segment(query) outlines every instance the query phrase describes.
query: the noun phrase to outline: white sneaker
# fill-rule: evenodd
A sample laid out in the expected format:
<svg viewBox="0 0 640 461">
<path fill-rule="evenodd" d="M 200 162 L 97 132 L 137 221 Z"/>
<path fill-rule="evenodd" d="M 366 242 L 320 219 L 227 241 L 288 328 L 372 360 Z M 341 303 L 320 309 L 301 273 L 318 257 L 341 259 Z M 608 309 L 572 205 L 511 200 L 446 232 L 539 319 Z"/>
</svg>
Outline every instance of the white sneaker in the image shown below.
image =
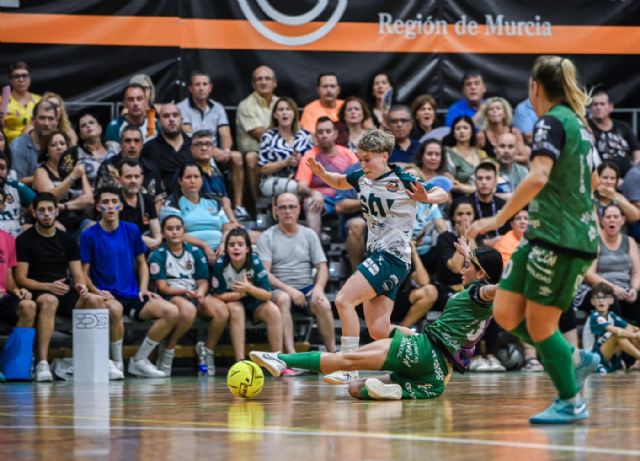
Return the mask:
<svg viewBox="0 0 640 461">
<path fill-rule="evenodd" d="M 250 359 L 255 363 L 264 368 L 273 376 L 280 376 L 287 367 L 286 363 L 278 358 L 277 357 L 277 353 L 256 351 L 251 351 L 249 354 Z"/>
<path fill-rule="evenodd" d="M 131 358 L 129 362 L 128 370 L 129 374 L 141 377 L 157 378 L 161 378 L 166 377 L 166 374 L 151 363 L 148 359 L 136 360 Z"/>
<path fill-rule="evenodd" d="M 470 363 L 468 370 L 472 372 L 476 372 L 489 371 L 489 364 L 487 360 L 481 357 L 482 358 L 473 359 Z"/>
<path fill-rule="evenodd" d="M 113 381 L 116 380 L 123 380 L 124 378 L 124 374 L 117 366 L 115 361 L 109 360 L 109 380 Z"/>
<path fill-rule="evenodd" d="M 158 359 L 156 363 L 156 368 L 164 372 L 167 377 L 170 377 L 172 373 L 172 366 L 173 360 L 175 356 L 175 348 L 171 353 L 167 353 L 168 350 L 163 348 L 161 352 L 158 355 Z"/>
<path fill-rule="evenodd" d="M 507 370 L 506 369 L 498 359 L 494 357 L 489 357 L 487 360 L 488 365 L 488 369 L 485 371 L 498 372 L 504 372 Z"/>
<path fill-rule="evenodd" d="M 208 376 L 211 377 L 215 376 L 216 371 L 215 366 L 214 359 L 214 355 L 209 353 L 206 353 L 207 373 Z"/>
<path fill-rule="evenodd" d="M 324 376 L 323 377 L 323 381 L 329 384 L 337 385 L 344 384 L 348 384 L 358 379 L 359 378 L 358 371 L 337 371 Z"/>
<path fill-rule="evenodd" d="M 35 380 L 38 382 L 53 382 L 53 377 L 48 363 L 46 360 L 42 360 L 36 365 L 35 370 Z"/>
<path fill-rule="evenodd" d="M 398 384 L 386 384 L 376 378 L 368 378 L 364 384 L 368 392 L 369 396 L 376 400 L 398 400 L 402 399 L 402 387 Z"/>
<path fill-rule="evenodd" d="M 124 365 L 123 361 L 114 361 L 116 360 L 112 361 L 112 362 L 117 369 L 121 372 L 123 373 L 123 377 L 124 375 Z"/>
</svg>

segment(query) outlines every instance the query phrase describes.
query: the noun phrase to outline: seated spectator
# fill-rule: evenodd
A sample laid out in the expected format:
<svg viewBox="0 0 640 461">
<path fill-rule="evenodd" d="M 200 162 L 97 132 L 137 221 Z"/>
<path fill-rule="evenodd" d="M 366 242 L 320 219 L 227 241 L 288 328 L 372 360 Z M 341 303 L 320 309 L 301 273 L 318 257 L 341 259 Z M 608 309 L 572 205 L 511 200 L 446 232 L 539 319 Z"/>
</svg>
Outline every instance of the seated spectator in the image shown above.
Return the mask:
<svg viewBox="0 0 640 461">
<path fill-rule="evenodd" d="M 300 123 L 301 127 L 309 132 L 314 133 L 317 125 L 317 120 L 322 117 L 327 117 L 334 123 L 338 121 L 338 114 L 344 100 L 337 99 L 340 93 L 340 87 L 336 73 L 328 72 L 330 73 L 322 73 L 318 76 L 317 83 L 317 91 L 319 98 L 307 104 L 304 108 Z"/>
<path fill-rule="evenodd" d="M 496 195 L 497 175 L 497 168 L 493 162 L 486 161 L 479 164 L 475 170 L 475 190 L 471 198 L 475 205 L 476 217 L 479 219 L 495 216 L 504 206 L 506 202 Z M 500 235 L 504 235 L 509 230 L 509 226 L 506 224 L 499 229 L 483 234 L 477 238 L 478 244 L 482 246 L 494 246 Z"/>
<path fill-rule="evenodd" d="M 121 136 L 125 127 L 129 126 L 138 127 L 143 136 L 144 142 L 155 137 L 160 130 L 159 125 L 157 120 L 148 121 L 147 114 L 149 107 L 149 102 L 146 97 L 145 90 L 142 85 L 135 83 L 130 83 L 124 88 L 123 95 L 123 115 L 117 117 L 111 121 L 107 127 L 106 140 L 117 142 L 121 140 Z"/>
<path fill-rule="evenodd" d="M 9 76 L 11 88 L 11 92 L 4 116 L 4 128 L 8 143 L 11 143 L 20 136 L 25 134 L 25 127 L 32 121 L 32 115 L 35 115 L 34 108 L 37 103 L 41 100 L 41 96 L 30 92 L 29 88 L 31 84 L 31 70 L 27 63 L 23 61 L 17 61 L 9 67 Z"/>
<path fill-rule="evenodd" d="M 159 105 L 155 103 L 155 97 L 156 95 L 155 86 L 150 76 L 142 73 L 140 74 L 136 74 L 131 77 L 129 81 L 130 84 L 138 84 L 143 88 L 145 97 L 147 103 L 145 113 L 147 121 L 148 132 L 146 138 L 151 139 L 157 135 L 157 126 L 156 121 L 158 118 L 157 114 L 159 109 Z M 122 115 L 126 112 L 125 108 Z"/>
<path fill-rule="evenodd" d="M 111 141 L 107 141 L 103 143 L 102 137 L 103 133 L 102 127 L 95 116 L 90 113 L 85 113 L 79 118 L 78 125 L 79 138 L 78 153 L 78 159 L 84 166 L 85 171 L 92 188 L 96 187 L 99 169 L 103 161 L 118 154 L 120 149 L 118 143 Z"/>
<path fill-rule="evenodd" d="M 338 116 L 339 122 L 336 124 L 338 132 L 337 144 L 346 147 L 357 154 L 357 147 L 365 129 L 370 128 L 372 124 L 371 119 L 371 115 L 365 102 L 360 98 L 353 96 L 346 98 L 339 112 Z"/>
<path fill-rule="evenodd" d="M 496 159 L 500 169 L 499 174 L 506 179 L 507 186 L 500 189 L 496 195 L 505 200 L 509 198 L 528 173 L 528 168 L 514 161 L 516 152 L 516 137 L 511 133 L 504 133 L 499 136 L 495 149 Z"/>
<path fill-rule="evenodd" d="M 88 179 L 82 163 L 77 163 L 66 177 L 62 177 L 59 170 L 60 158 L 68 148 L 68 141 L 63 133 L 56 130 L 43 139 L 39 159 L 40 165 L 35 171 L 33 184 L 35 192 L 49 192 L 54 195 L 60 208 L 59 221 L 70 235 L 77 237 L 87 213 L 93 203 L 93 197 Z"/>
<path fill-rule="evenodd" d="M 443 217 L 440 207 L 436 204 L 430 204 L 419 202 L 416 205 L 416 219 L 412 233 L 412 240 L 417 253 L 421 260 L 421 264 L 433 273 L 435 269 L 437 261 L 435 259 L 433 250 L 439 235 L 448 230 L 447 225 Z"/>
<path fill-rule="evenodd" d="M 192 162 L 182 166 L 179 171 L 178 180 L 179 189 L 171 194 L 161 209 L 160 216 L 161 222 L 168 215 L 179 215 L 183 220 L 186 233 L 184 240 L 192 245 L 199 247 L 206 255 L 210 264 L 214 263 L 220 255 L 222 250 L 221 245 L 223 232 L 229 220 L 221 206 L 220 200 L 216 197 L 202 194 L 203 178 L 202 168 Z"/>
<path fill-rule="evenodd" d="M 606 91 L 599 90 L 592 95 L 591 104 L 591 116 L 589 123 L 594 139 L 594 144 L 602 161 L 611 161 L 616 164 L 620 172 L 620 176 L 624 177 L 632 166 L 640 162 L 640 144 L 631 127 L 623 121 L 615 120 L 610 117 L 614 107 Z"/>
<path fill-rule="evenodd" d="M 9 178 L 10 164 L 9 158 L 0 153 L 0 189 L 4 196 L 4 200 L 3 211 L 0 215 L 0 229 L 10 234 L 14 237 L 17 237 L 21 231 L 24 223 L 24 213 L 31 203 L 35 195 L 32 189 L 20 182 Z"/>
<path fill-rule="evenodd" d="M 614 292 L 610 286 L 604 283 L 598 283 L 592 288 L 590 296 L 590 302 L 593 308 L 583 329 L 582 343 L 585 350 L 597 353 L 602 358 L 600 373 L 607 373 L 621 369 L 623 365 L 622 356 L 624 352 L 636 360 L 630 370 L 640 370 L 640 328 L 630 324 L 615 313 L 610 310 L 615 302 Z"/>
<path fill-rule="evenodd" d="M 300 208 L 298 197 L 291 193 L 282 193 L 274 199 L 274 213 L 278 222 L 263 233 L 257 241 L 256 251 L 269 274 L 269 282 L 275 290 L 272 299 L 279 307 L 282 315 L 285 353 L 294 353 L 293 330 L 293 323 L 291 315 L 291 307 L 301 309 L 317 318 L 319 334 L 327 350 L 333 353 L 336 349 L 333 317 L 330 304 L 325 294 L 325 290 L 328 279 L 327 259 L 324 253 L 318 236 L 308 228 L 299 224 Z"/>
<path fill-rule="evenodd" d="M 33 130 L 18 137 L 11 144 L 11 161 L 12 169 L 16 172 L 17 179 L 28 186 L 31 186 L 33 182 L 33 175 L 38 165 L 38 159 L 43 137 L 50 135 L 52 131 L 57 130 L 57 115 L 58 109 L 53 105 L 47 101 L 40 101 L 34 106 L 32 124 L 33 122 Z"/>
<path fill-rule="evenodd" d="M 531 152 L 531 148 L 525 144 L 522 135 L 518 129 L 512 126 L 512 107 L 506 99 L 499 97 L 493 97 L 488 99 L 482 110 L 482 131 L 477 135 L 478 147 L 484 150 L 489 157 L 495 158 L 496 154 L 495 149 L 499 141 L 499 137 L 504 134 L 510 133 L 515 137 L 516 143 L 516 149 L 514 160 L 520 164 L 528 165 Z"/>
<path fill-rule="evenodd" d="M 465 73 L 463 77 L 462 88 L 463 98 L 453 104 L 448 108 L 445 121 L 445 125 L 453 128 L 455 121 L 459 118 L 465 116 L 472 119 L 472 125 L 475 133 L 475 127 L 480 125 L 482 114 L 481 108 L 485 102 L 483 98 L 486 91 L 486 86 L 482 75 L 478 70 L 473 70 Z"/>
<path fill-rule="evenodd" d="M 80 255 L 89 291 L 102 297 L 111 312 L 125 313 L 134 320 L 140 321 L 155 320 L 136 353 L 129 361 L 128 370 L 130 374 L 142 377 L 165 377 L 166 373 L 160 370 L 150 362 L 149 356 L 162 340 L 169 336 L 174 328 L 181 328 L 186 322 L 190 325 L 192 320 L 181 317 L 177 306 L 161 298 L 158 294 L 150 292 L 148 288 L 149 270 L 144 254 L 145 248 L 140 233 L 134 224 L 119 221 L 119 213 L 122 206 L 119 191 L 116 187 L 106 186 L 97 190 L 95 196 L 96 210 L 100 212 L 100 221 L 82 233 L 80 240 Z M 111 323 L 110 327 L 111 349 L 112 357 L 117 354 L 118 358 L 114 357 L 119 369 L 122 364 L 122 339 L 124 332 L 123 326 Z M 166 364 L 170 354 L 162 354 L 161 361 Z"/>
<path fill-rule="evenodd" d="M 435 139 L 429 139 L 421 144 L 418 155 L 416 155 L 415 162 L 416 168 L 410 168 L 416 175 L 427 181 L 439 176 L 444 176 L 450 179 L 454 178 L 448 170 L 446 155 L 443 151 L 443 146 L 441 142 Z"/>
<path fill-rule="evenodd" d="M 248 179 L 248 183 L 253 199 L 257 202 L 260 177 L 260 169 L 258 165 L 261 136 L 266 133 L 270 126 L 273 108 L 279 98 L 273 94 L 277 86 L 277 79 L 274 71 L 267 66 L 259 66 L 252 74 L 251 82 L 254 91 L 247 97 L 239 103 L 236 114 L 236 126 L 237 146 L 244 156 Z"/>
<path fill-rule="evenodd" d="M 232 151 L 233 141 L 228 119 L 223 106 L 209 97 L 213 88 L 209 75 L 203 71 L 197 70 L 191 73 L 188 89 L 191 96 L 180 102 L 178 106 L 182 114 L 182 127 L 185 133 L 189 134 L 202 129 L 209 129 L 214 134 L 214 157 L 218 165 L 224 168 L 230 168 L 234 208 L 236 215 L 239 219 L 248 219 L 249 215 L 243 206 L 244 170 L 244 164 L 243 155 L 238 151 Z M 249 156 L 247 160 L 256 169 L 257 155 Z M 252 191 L 254 200 L 257 199 L 257 191 Z"/>
<path fill-rule="evenodd" d="M 58 130 L 65 134 L 69 140 L 69 146 L 76 146 L 78 143 L 78 137 L 71 123 L 62 98 L 59 94 L 48 91 L 42 95 L 42 100 L 48 101 L 56 107 L 57 107 L 58 126 Z M 32 127 L 28 126 L 25 131 L 29 131 Z"/>
<path fill-rule="evenodd" d="M 474 193 L 475 189 L 472 179 L 476 167 L 484 160 L 488 158 L 487 153 L 477 147 L 477 139 L 475 131 L 475 126 L 472 119 L 467 116 L 461 116 L 453 121 L 450 135 L 443 140 L 443 144 L 447 146 L 446 151 L 448 163 L 448 168 L 454 178 L 454 183 L 452 191 L 457 195 Z"/>
<path fill-rule="evenodd" d="M 624 217 L 619 206 L 611 204 L 605 207 L 600 221 L 599 254 L 587 271 L 585 277 L 583 285 L 578 291 L 574 300 L 574 305 L 586 311 L 589 311 L 588 302 L 590 287 L 602 282 L 612 288 L 623 318 L 636 322 L 640 321 L 640 306 L 638 300 L 638 289 L 640 289 L 640 258 L 637 244 L 629 236 L 621 234 L 621 229 L 624 224 Z"/>
<path fill-rule="evenodd" d="M 102 296 L 90 293 L 87 287 L 88 283 L 82 270 L 77 243 L 69 234 L 56 228 L 55 224 L 58 213 L 58 205 L 56 197 L 52 193 L 44 192 L 37 195 L 33 201 L 33 213 L 36 220 L 35 225 L 20 235 L 16 241 L 17 253 L 16 282 L 22 288 L 31 291 L 37 306 L 37 323 L 38 337 L 35 376 L 36 381 L 53 381 L 48 362 L 48 348 L 54 329 L 56 314 L 70 318 L 74 308 L 106 308 L 105 302 Z M 110 309 L 111 341 L 123 339 L 122 310 Z M 122 355 L 112 355 L 114 362 L 110 362 L 109 379 L 124 379 L 121 366 Z"/>
<path fill-rule="evenodd" d="M 294 177 L 302 156 L 313 147 L 313 141 L 309 132 L 299 127 L 297 105 L 293 99 L 286 97 L 278 99 L 274 106 L 270 128 L 261 138 L 260 155 L 258 163 L 262 176 L 260 187 L 263 196 L 270 198 L 284 192 L 300 193 L 309 191 L 301 191 Z"/>
<path fill-rule="evenodd" d="M 118 176 L 118 171 L 120 163 L 125 160 L 130 160 L 138 162 L 142 166 L 143 178 L 142 191 L 152 195 L 156 204 L 157 209 L 166 198 L 166 192 L 158 170 L 155 163 L 141 157 L 143 145 L 143 135 L 139 128 L 132 126 L 127 126 L 121 131 L 120 148 L 120 153 L 103 161 L 98 171 L 96 186 L 98 188 L 109 185 L 117 184 Z"/>
<path fill-rule="evenodd" d="M 367 229 L 366 222 L 362 216 L 360 200 L 355 189 L 350 188 L 336 191 L 335 204 L 336 213 L 340 217 L 341 235 L 345 237 L 345 243 L 347 254 L 352 271 L 363 261 L 366 247 Z M 345 175 L 362 168 L 361 164 L 358 162 L 346 168 Z"/>
<path fill-rule="evenodd" d="M 416 140 L 411 138 L 410 135 L 413 128 L 413 120 L 409 107 L 402 105 L 394 105 L 389 110 L 386 122 L 390 132 L 395 136 L 395 145 L 389 159 L 389 163 L 409 164 L 414 162 L 420 148 L 420 143 Z"/>
<path fill-rule="evenodd" d="M 211 269 L 211 293 L 221 301 L 226 302 L 230 315 L 230 328 L 233 333 L 231 337 L 235 360 L 243 360 L 245 356 L 245 319 L 248 315 L 255 322 L 263 321 L 266 325 L 269 345 L 273 352 L 282 350 L 283 340 L 283 322 L 280 311 L 276 305 L 271 301 L 272 295 L 267 271 L 256 254 L 252 252 L 249 235 L 243 228 L 235 228 L 226 235 L 223 255 L 215 263 Z"/>
<path fill-rule="evenodd" d="M 391 128 L 386 124 L 388 113 L 392 105 L 396 102 L 394 96 L 394 85 L 393 80 L 388 72 L 378 72 L 371 77 L 368 88 L 370 93 L 371 103 L 370 112 L 373 125 L 377 128 Z"/>
<path fill-rule="evenodd" d="M 421 142 L 425 141 L 424 137 L 433 131 L 437 124 L 437 107 L 435 99 L 430 94 L 422 94 L 415 98 L 411 105 L 411 111 L 414 122 L 414 126 L 412 131 L 410 137 Z"/>
<path fill-rule="evenodd" d="M 598 165 L 596 170 L 598 175 L 599 182 L 594 192 L 595 203 L 599 218 L 602 218 L 602 213 L 605 207 L 610 204 L 616 204 L 621 210 L 625 218 L 626 222 L 633 223 L 640 220 L 640 210 L 633 204 L 621 193 L 616 190 L 620 180 L 620 176 L 618 166 L 614 163 L 610 161 L 604 161 Z"/>
<path fill-rule="evenodd" d="M 305 153 L 300 162 L 295 178 L 299 183 L 299 190 L 304 191 L 311 189 L 309 196 L 304 201 L 306 224 L 320 236 L 322 228 L 321 214 L 335 215 L 335 200 L 336 190 L 326 184 L 318 177 L 313 174 L 307 163 L 307 158 L 313 158 L 318 162 L 329 172 L 344 173 L 347 168 L 358 161 L 354 153 L 344 147 L 336 145 L 337 133 L 334 122 L 327 117 L 321 117 L 317 120 L 316 135 L 318 145 Z"/>
<path fill-rule="evenodd" d="M 143 176 L 141 164 L 133 160 L 123 160 L 119 166 L 119 170 L 118 183 L 121 189 L 122 201 L 122 208 L 120 212 L 120 220 L 135 224 L 140 232 L 144 243 L 149 250 L 154 250 L 159 247 L 162 242 L 162 238 L 159 220 L 153 197 L 149 194 L 142 191 Z"/>
<path fill-rule="evenodd" d="M 516 107 L 514 112 L 513 125 L 516 128 L 520 131 L 526 144 L 530 146 L 533 141 L 533 129 L 538 117 L 529 98 L 527 98 L 519 103 Z"/>
</svg>

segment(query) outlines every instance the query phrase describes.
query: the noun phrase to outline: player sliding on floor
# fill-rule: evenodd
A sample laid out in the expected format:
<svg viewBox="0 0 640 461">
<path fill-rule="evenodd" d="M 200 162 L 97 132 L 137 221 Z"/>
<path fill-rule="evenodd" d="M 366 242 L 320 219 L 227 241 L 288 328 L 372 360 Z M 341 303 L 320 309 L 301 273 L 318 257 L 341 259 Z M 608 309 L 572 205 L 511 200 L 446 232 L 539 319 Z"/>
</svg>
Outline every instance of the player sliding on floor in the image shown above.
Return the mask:
<svg viewBox="0 0 640 461">
<path fill-rule="evenodd" d="M 410 241 L 416 215 L 416 201 L 427 203 L 444 203 L 449 197 L 444 190 L 429 183 L 423 183 L 398 166 L 387 164 L 395 143 L 395 137 L 378 129 L 366 130 L 358 145 L 358 155 L 362 168 L 346 175 L 326 171 L 323 165 L 310 157 L 307 163 L 312 172 L 328 185 L 336 189 L 356 188 L 361 204 L 362 213 L 368 225 L 367 257 L 357 268 L 337 294 L 335 302 L 342 325 L 341 349 L 343 353 L 355 351 L 359 345 L 360 323 L 354 307 L 363 303 L 365 319 L 370 336 L 374 339 L 387 338 L 392 329 L 390 318 L 398 287 L 410 272 L 411 258 Z M 345 384 L 357 378 L 357 373 L 339 372 L 324 377 L 325 381 L 334 384 Z"/>
<path fill-rule="evenodd" d="M 291 354 L 279 354 L 255 351 L 250 352 L 251 360 L 265 368 L 274 376 L 278 376 L 289 366 L 318 372 L 329 373 L 339 370 L 383 370 L 393 372 L 382 380 L 375 378 L 354 380 L 348 389 L 352 396 L 359 399 L 393 400 L 406 399 L 424 399 L 435 398 L 442 394 L 449 379 L 452 367 L 463 372 L 468 366 L 476 345 L 482 337 L 492 315 L 492 302 L 496 289 L 495 283 L 499 280 L 502 270 L 502 258 L 495 249 L 483 247 L 470 252 L 463 238 L 459 239 L 458 250 L 467 256 L 462 271 L 462 279 L 465 289 L 450 297 L 441 316 L 434 323 L 427 325 L 422 333 L 418 334 L 402 327 L 396 327 L 392 338 L 378 340 L 364 346 L 356 351 L 347 353 L 332 353 L 310 352 Z"/>
</svg>

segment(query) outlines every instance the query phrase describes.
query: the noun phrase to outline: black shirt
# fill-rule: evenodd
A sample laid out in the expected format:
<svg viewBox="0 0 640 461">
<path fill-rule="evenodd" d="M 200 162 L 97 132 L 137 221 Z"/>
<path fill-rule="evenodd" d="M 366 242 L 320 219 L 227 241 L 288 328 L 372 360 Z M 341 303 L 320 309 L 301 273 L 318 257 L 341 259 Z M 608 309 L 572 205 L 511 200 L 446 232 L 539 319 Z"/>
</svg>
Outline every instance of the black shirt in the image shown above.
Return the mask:
<svg viewBox="0 0 640 461">
<path fill-rule="evenodd" d="M 458 236 L 452 232 L 448 231 L 442 233 L 438 236 L 434 250 L 434 258 L 437 262 L 437 268 L 434 279 L 439 284 L 449 286 L 457 285 L 462 283 L 462 279 L 460 274 L 456 274 L 449 270 L 446 263 L 453 256 L 456 251 L 453 243 L 457 242 Z"/>
<path fill-rule="evenodd" d="M 475 210 L 476 216 L 475 220 L 494 216 L 505 206 L 506 201 L 494 195 L 493 199 L 487 203 L 480 201 L 475 194 L 471 194 L 470 198 Z M 493 238 L 499 235 L 503 235 L 510 230 L 510 224 L 507 223 L 497 230 L 491 231 L 478 237 L 476 240 L 479 244 L 483 240 Z"/>
<path fill-rule="evenodd" d="M 70 281 L 69 261 L 79 261 L 80 257 L 78 245 L 66 232 L 57 229 L 54 235 L 49 238 L 38 234 L 35 225 L 17 237 L 16 241 L 17 261 L 29 263 L 29 267 L 27 277 L 36 281 L 47 283 L 62 279 Z"/>
<path fill-rule="evenodd" d="M 588 120 L 593 132 L 595 146 L 602 160 L 606 160 L 611 161 L 617 165 L 620 172 L 620 176 L 622 179 L 633 164 L 633 151 L 640 150 L 640 144 L 627 123 L 612 119 L 613 125 L 609 131 L 603 131 L 598 128 L 592 120 Z"/>
<path fill-rule="evenodd" d="M 139 158 L 138 161 L 142 168 L 143 174 L 143 192 L 150 194 L 154 197 L 158 197 L 163 200 L 166 195 L 166 191 L 160 175 L 154 163 L 146 159 Z M 118 165 L 124 158 L 119 154 L 108 159 L 101 164 L 97 175 L 96 184 L 96 189 L 108 184 L 113 184 L 113 177 L 118 175 Z"/>
<path fill-rule="evenodd" d="M 123 208 L 120 213 L 120 220 L 129 222 L 136 225 L 143 235 L 148 232 L 150 228 L 149 224 L 150 220 L 158 218 L 153 197 L 151 195 L 144 193 L 139 193 L 137 202 L 135 208 L 129 205 L 123 197 L 121 198 L 123 203 Z"/>
<path fill-rule="evenodd" d="M 190 149 L 191 143 L 189 138 L 183 135 L 183 143 L 179 150 L 175 151 L 173 147 L 168 143 L 162 135 L 160 135 L 145 144 L 142 151 L 142 158 L 152 162 L 155 164 L 163 181 L 165 190 L 170 191 L 172 187 L 175 176 L 179 169 L 186 163 L 193 162 L 193 160 Z"/>
</svg>

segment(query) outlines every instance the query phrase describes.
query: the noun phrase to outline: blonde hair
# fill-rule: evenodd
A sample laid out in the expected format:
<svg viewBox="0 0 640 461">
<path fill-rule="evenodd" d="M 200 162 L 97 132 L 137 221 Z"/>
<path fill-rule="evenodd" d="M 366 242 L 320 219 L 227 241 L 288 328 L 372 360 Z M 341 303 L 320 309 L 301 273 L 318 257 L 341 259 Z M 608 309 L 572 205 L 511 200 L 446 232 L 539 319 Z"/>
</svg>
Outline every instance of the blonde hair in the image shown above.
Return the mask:
<svg viewBox="0 0 640 461">
<path fill-rule="evenodd" d="M 74 138 L 70 133 L 74 131 L 72 127 L 65 107 L 63 98 L 59 94 L 49 91 L 48 91 L 43 94 L 42 99 L 49 102 L 49 98 L 53 98 L 57 99 L 60 103 L 57 113 L 59 116 L 58 125 L 58 129 L 65 134 L 68 141 Z"/>
<path fill-rule="evenodd" d="M 566 103 L 577 115 L 584 125 L 588 126 L 586 115 L 587 108 L 590 103 L 590 95 L 578 85 L 576 68 L 572 61 L 564 57 L 547 55 L 538 57 L 534 63 L 531 75 L 532 80 L 538 82 L 544 89 L 547 97 L 550 101 Z"/>
<path fill-rule="evenodd" d="M 379 153 L 388 152 L 390 155 L 395 145 L 395 136 L 378 129 L 369 129 L 364 131 L 364 133 L 358 144 L 358 151 L 365 151 Z"/>
<path fill-rule="evenodd" d="M 504 114 L 504 124 L 509 127 L 512 125 L 513 117 L 513 111 L 512 107 L 508 101 L 504 98 L 500 97 L 492 97 L 487 99 L 487 100 L 482 113 L 482 130 L 486 130 L 489 126 L 488 117 L 490 106 L 495 103 L 500 103 L 502 106 Z"/>
</svg>

